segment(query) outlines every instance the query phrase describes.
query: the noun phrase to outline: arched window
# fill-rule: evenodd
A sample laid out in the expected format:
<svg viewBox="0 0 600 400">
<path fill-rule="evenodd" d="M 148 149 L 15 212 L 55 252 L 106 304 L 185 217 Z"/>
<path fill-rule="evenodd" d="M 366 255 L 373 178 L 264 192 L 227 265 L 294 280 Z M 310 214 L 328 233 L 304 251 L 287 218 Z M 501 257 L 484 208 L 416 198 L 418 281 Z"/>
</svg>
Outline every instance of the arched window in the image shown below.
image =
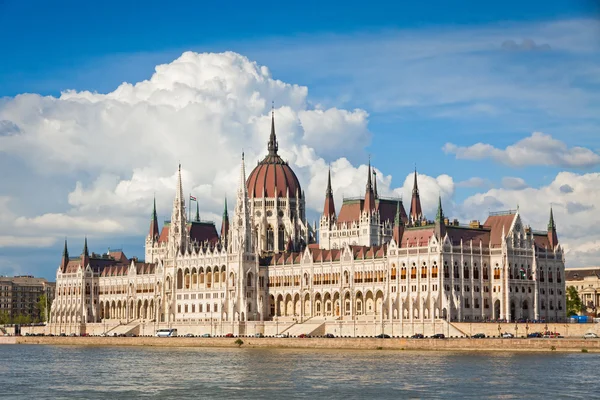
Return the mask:
<svg viewBox="0 0 600 400">
<path fill-rule="evenodd" d="M 273 228 L 270 224 L 267 228 L 267 251 L 274 251 L 274 233 Z"/>
<path fill-rule="evenodd" d="M 282 252 L 283 251 L 285 250 L 285 233 L 284 226 L 282 225 L 280 225 L 278 231 L 278 251 Z"/>
<path fill-rule="evenodd" d="M 247 276 L 247 285 L 248 287 L 252 287 L 253 285 L 253 276 L 252 272 L 249 272 Z"/>
<path fill-rule="evenodd" d="M 179 269 L 177 273 L 177 289 L 182 289 L 183 285 L 183 273 L 181 269 Z"/>
</svg>

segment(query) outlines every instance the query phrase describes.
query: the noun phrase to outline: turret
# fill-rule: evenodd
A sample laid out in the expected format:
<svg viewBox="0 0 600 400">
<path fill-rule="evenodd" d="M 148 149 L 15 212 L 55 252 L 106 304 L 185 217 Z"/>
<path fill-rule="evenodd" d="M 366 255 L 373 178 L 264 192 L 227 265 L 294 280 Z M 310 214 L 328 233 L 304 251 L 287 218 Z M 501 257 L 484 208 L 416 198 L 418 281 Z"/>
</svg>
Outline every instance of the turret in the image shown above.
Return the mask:
<svg viewBox="0 0 600 400">
<path fill-rule="evenodd" d="M 440 194 L 438 201 L 438 207 L 435 220 L 435 233 L 438 239 L 441 241 L 445 235 L 445 233 L 446 229 L 444 220 L 445 220 L 442 207 L 441 195 Z"/>
<path fill-rule="evenodd" d="M 371 165 L 369 159 L 368 172 L 368 177 L 366 186 L 366 190 L 363 210 L 370 214 L 375 210 L 375 198 L 372 184 L 371 175 Z"/>
<path fill-rule="evenodd" d="M 62 272 L 65 272 L 66 270 L 67 265 L 69 261 L 69 255 L 67 245 L 67 240 L 65 239 L 61 262 L 61 268 Z"/>
<path fill-rule="evenodd" d="M 550 216 L 548 226 L 548 231 L 547 233 L 550 245 L 552 250 L 554 250 L 558 244 L 558 240 L 557 236 L 556 227 L 553 216 L 553 211 L 551 206 L 550 212 Z"/>
<path fill-rule="evenodd" d="M 419 194 L 417 179 L 417 172 L 415 167 L 414 177 L 414 181 L 412 195 L 410 213 L 410 217 L 413 224 L 420 221 L 422 218 L 422 212 Z"/>
<path fill-rule="evenodd" d="M 252 226 L 250 218 L 250 211 L 247 187 L 246 188 L 245 170 L 244 153 L 242 153 L 242 157 L 240 171 L 240 176 L 234 222 L 232 228 L 234 229 L 235 239 L 232 235 L 232 239 L 235 246 L 241 246 L 241 248 L 236 247 L 234 250 L 242 252 L 252 252 Z"/>
<path fill-rule="evenodd" d="M 156 201 L 154 197 L 152 216 L 151 214 L 151 221 L 149 231 L 149 238 L 152 243 L 153 243 L 158 239 L 159 233 L 157 214 L 156 207 Z"/>
<path fill-rule="evenodd" d="M 85 268 L 86 268 L 89 263 L 89 253 L 87 241 L 87 237 L 85 237 L 84 244 L 84 248 L 82 254 L 81 261 L 82 259 L 82 267 Z"/>
<path fill-rule="evenodd" d="M 220 235 L 222 243 L 223 241 L 224 246 L 227 246 L 227 240 L 229 232 L 229 221 L 227 205 L 227 198 L 225 198 L 224 210 L 223 213 L 221 230 Z"/>
<path fill-rule="evenodd" d="M 396 214 L 394 222 L 393 235 L 394 240 L 399 247 L 401 247 L 401 242 L 404 230 L 404 224 L 401 217 L 401 213 L 400 208 L 401 204 L 398 200 L 397 205 L 397 207 Z"/>
<path fill-rule="evenodd" d="M 178 178 L 176 190 L 176 195 L 173 203 L 173 207 L 170 227 L 169 230 L 171 248 L 175 255 L 179 251 L 183 252 L 186 248 L 187 236 L 187 220 L 185 210 L 185 201 L 183 193 L 181 167 L 179 164 L 178 173 Z"/>
<path fill-rule="evenodd" d="M 329 170 L 328 175 L 328 180 L 325 199 L 324 207 L 323 216 L 330 220 L 332 220 L 335 218 L 336 214 L 334 203 L 333 193 L 331 183 L 331 170 Z"/>
<path fill-rule="evenodd" d="M 375 170 L 373 167 L 373 182 L 374 194 L 374 198 L 377 199 L 379 198 L 378 194 L 377 185 L 377 175 Z"/>
</svg>

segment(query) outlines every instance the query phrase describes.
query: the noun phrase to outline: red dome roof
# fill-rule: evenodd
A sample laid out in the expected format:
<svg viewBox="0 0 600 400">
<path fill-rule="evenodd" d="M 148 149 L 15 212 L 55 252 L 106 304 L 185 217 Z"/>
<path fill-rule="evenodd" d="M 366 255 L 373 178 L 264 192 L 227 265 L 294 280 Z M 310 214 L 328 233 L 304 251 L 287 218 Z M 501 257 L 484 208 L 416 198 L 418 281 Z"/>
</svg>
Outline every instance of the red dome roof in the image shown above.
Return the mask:
<svg viewBox="0 0 600 400">
<path fill-rule="evenodd" d="M 301 198 L 302 194 L 300 184 L 295 174 L 289 165 L 277 154 L 278 144 L 276 140 L 274 124 L 274 118 L 272 118 L 272 125 L 270 138 L 268 146 L 269 153 L 250 174 L 246 183 L 248 192 L 250 198 L 275 197 L 275 188 L 277 188 L 277 197 L 286 197 L 289 189 L 289 197 L 295 197 L 297 192 Z"/>
</svg>

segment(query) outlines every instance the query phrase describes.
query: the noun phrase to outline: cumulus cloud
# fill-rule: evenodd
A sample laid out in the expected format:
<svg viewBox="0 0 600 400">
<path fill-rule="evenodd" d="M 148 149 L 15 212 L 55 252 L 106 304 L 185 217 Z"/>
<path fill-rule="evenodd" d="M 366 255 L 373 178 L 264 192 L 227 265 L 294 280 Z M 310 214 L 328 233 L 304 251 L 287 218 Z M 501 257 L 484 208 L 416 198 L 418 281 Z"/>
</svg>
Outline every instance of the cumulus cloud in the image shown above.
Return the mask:
<svg viewBox="0 0 600 400">
<path fill-rule="evenodd" d="M 202 217 L 219 221 L 225 196 L 234 197 L 237 189 L 241 151 L 245 151 L 248 173 L 265 154 L 271 125 L 271 106 L 273 102 L 280 153 L 295 170 L 304 189 L 309 188 L 308 209 L 317 210 L 321 207 L 323 188 L 314 183 L 322 181 L 324 168 L 331 161 L 341 176 L 353 174 L 354 166 L 346 159 L 335 160 L 343 154 L 361 155 L 371 139 L 366 110 L 314 107 L 309 104 L 308 88 L 274 79 L 266 66 L 262 66 L 237 53 L 203 54 L 186 52 L 174 61 L 157 67 L 149 79 L 135 83 L 124 83 L 108 94 L 66 90 L 58 97 L 23 94 L 0 102 L 0 152 L 17 158 L 31 169 L 30 184 L 41 177 L 76 177 L 68 183 L 69 191 L 65 196 L 67 209 L 24 216 L 14 211 L 6 215 L 7 222 L 1 229 L 36 230 L 55 236 L 92 234 L 101 235 L 138 234 L 146 229 L 153 196 L 156 196 L 160 219 L 169 219 L 176 180 L 177 164 L 182 164 L 184 190 L 198 197 Z"/>
<path fill-rule="evenodd" d="M 462 188 L 482 188 L 491 186 L 491 184 L 489 180 L 484 178 L 476 177 L 472 177 L 468 179 L 463 181 L 461 181 L 456 183 L 456 186 Z"/>
<path fill-rule="evenodd" d="M 502 149 L 497 148 L 490 144 L 480 143 L 465 147 L 456 145 L 452 143 L 446 143 L 443 147 L 443 151 L 447 154 L 454 154 L 457 159 L 475 160 L 490 159 L 503 164 L 515 167 L 533 165 L 556 166 L 571 168 L 589 168 L 600 165 L 600 155 L 587 148 L 581 147 L 569 147 L 563 142 L 554 138 L 550 135 L 539 132 L 535 132 L 530 136 Z"/>
<path fill-rule="evenodd" d="M 537 44 L 531 39 L 523 39 L 520 44 L 513 40 L 505 40 L 501 45 L 501 49 L 509 51 L 546 51 L 551 50 L 550 44 Z"/>
<path fill-rule="evenodd" d="M 560 241 L 567 251 L 566 258 L 567 264 L 572 266 L 585 265 L 592 260 L 590 254 L 600 254 L 600 232 L 597 226 L 592 222 L 597 220 L 595 207 L 600 194 L 600 173 L 577 174 L 569 172 L 559 172 L 550 184 L 536 188 L 530 187 L 524 188 L 495 188 L 483 193 L 478 193 L 469 197 L 456 207 L 456 211 L 462 219 L 479 219 L 486 215 L 488 211 L 519 208 L 520 212 L 526 223 L 530 224 L 534 229 L 545 230 L 548 222 L 550 207 L 552 207 Z M 565 185 L 569 186 L 573 190 L 564 192 Z"/>
<path fill-rule="evenodd" d="M 517 190 L 521 190 L 527 188 L 528 186 L 526 182 L 522 178 L 516 177 L 505 177 L 503 178 L 502 179 L 502 186 L 507 189 Z"/>
</svg>

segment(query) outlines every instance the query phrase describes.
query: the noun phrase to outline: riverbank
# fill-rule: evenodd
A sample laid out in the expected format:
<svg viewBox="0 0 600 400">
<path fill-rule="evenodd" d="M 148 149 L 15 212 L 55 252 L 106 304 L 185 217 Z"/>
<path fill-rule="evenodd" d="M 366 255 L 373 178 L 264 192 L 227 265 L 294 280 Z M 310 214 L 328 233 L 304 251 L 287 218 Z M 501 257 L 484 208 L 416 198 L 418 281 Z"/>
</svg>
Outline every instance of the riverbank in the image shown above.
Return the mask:
<svg viewBox="0 0 600 400">
<path fill-rule="evenodd" d="M 35 337 L 21 336 L 19 337 L 0 337 L 0 344 L 24 344 L 92 346 L 143 346 L 166 347 L 197 347 L 232 348 L 236 347 L 251 348 L 329 349 L 350 350 L 412 350 L 433 351 L 437 350 L 450 351 L 500 351 L 507 352 L 520 351 L 549 352 L 553 351 L 566 352 L 600 352 L 600 339 L 578 339 L 572 338 L 550 339 L 506 339 L 494 338 L 476 339 L 468 338 L 446 339 L 417 339 L 395 338 L 382 339 L 372 338 L 254 338 L 248 337 L 240 338 L 244 343 L 240 346 L 236 345 L 237 338 L 189 338 L 185 337 L 167 338 L 145 337 Z"/>
</svg>

